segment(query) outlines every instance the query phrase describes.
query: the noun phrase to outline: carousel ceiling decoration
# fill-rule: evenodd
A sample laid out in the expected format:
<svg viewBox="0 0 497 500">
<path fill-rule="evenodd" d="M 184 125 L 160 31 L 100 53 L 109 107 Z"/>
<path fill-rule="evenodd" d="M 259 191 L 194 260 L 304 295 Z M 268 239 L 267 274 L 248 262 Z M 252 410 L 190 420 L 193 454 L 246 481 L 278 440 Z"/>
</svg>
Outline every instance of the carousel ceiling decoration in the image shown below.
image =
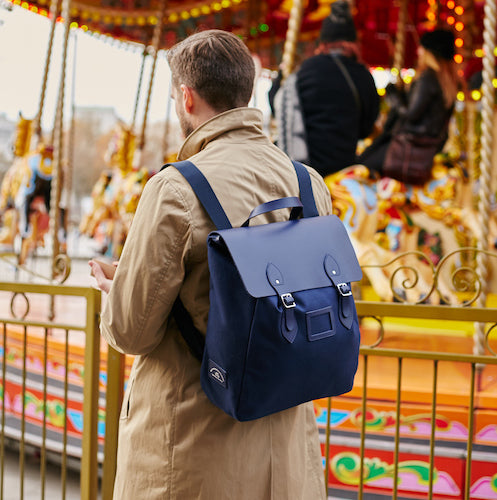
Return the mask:
<svg viewBox="0 0 497 500">
<path fill-rule="evenodd" d="M 166 49 L 198 30 L 215 28 L 229 30 L 242 37 L 252 51 L 258 54 L 264 67 L 276 69 L 281 61 L 293 0 L 235 0 L 193 1 L 171 0 L 165 2 L 165 7 L 161 0 L 78 0 L 70 3 L 71 27 L 87 31 L 94 35 L 104 35 L 123 42 L 132 42 L 148 46 L 152 43 L 155 28 L 162 13 L 162 25 L 159 48 Z M 452 26 L 457 38 L 459 63 L 471 56 L 475 48 L 482 47 L 482 34 L 483 0 L 407 0 L 407 21 L 405 27 L 405 66 L 412 65 L 415 60 L 417 42 L 420 34 L 438 25 Z M 357 0 L 353 3 L 354 17 L 358 31 L 364 60 L 370 65 L 392 67 L 393 55 L 401 0 Z M 329 13 L 332 0 L 302 0 L 302 16 L 296 57 L 297 61 L 312 54 L 322 21 Z M 12 4 L 20 6 L 49 18 L 53 0 L 24 1 L 20 0 L 9 0 Z"/>
</svg>

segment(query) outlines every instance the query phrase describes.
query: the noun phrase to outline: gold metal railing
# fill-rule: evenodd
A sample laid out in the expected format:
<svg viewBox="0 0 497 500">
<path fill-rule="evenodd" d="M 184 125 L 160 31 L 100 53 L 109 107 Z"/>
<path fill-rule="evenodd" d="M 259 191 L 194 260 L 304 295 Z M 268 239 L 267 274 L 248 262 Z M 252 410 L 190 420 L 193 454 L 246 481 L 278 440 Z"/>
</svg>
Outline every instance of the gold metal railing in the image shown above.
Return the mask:
<svg viewBox="0 0 497 500">
<path fill-rule="evenodd" d="M 437 399 L 441 397 L 440 383 L 441 377 L 440 366 L 467 366 L 469 374 L 464 396 L 464 407 L 467 412 L 467 437 L 464 452 L 464 479 L 461 485 L 461 498 L 469 500 L 472 474 L 473 454 L 473 442 L 475 435 L 475 411 L 485 396 L 482 391 L 482 376 L 485 369 L 492 369 L 494 376 L 497 372 L 497 357 L 490 338 L 497 321 L 497 308 L 490 307 L 436 306 L 420 304 L 387 303 L 358 300 L 356 304 L 359 318 L 374 318 L 379 332 L 375 335 L 370 331 L 366 340 L 370 345 L 363 344 L 360 349 L 360 364 L 354 389 L 347 397 L 356 398 L 359 409 L 357 421 L 357 432 L 359 439 L 357 469 L 343 480 L 345 485 L 355 485 L 358 499 L 367 498 L 366 484 L 370 474 L 370 468 L 376 466 L 380 459 L 373 460 L 365 456 L 368 438 L 367 412 L 382 398 L 391 402 L 394 425 L 393 444 L 389 445 L 393 454 L 392 468 L 389 472 L 392 479 L 392 487 L 388 498 L 398 499 L 399 471 L 399 452 L 403 439 L 400 431 L 403 405 L 413 401 L 412 395 L 403 393 L 414 389 L 403 387 L 404 369 L 407 363 L 420 363 L 419 370 L 430 371 L 426 363 L 431 361 L 431 398 L 428 392 L 423 398 L 423 407 L 427 413 L 426 419 L 431 427 L 424 453 L 428 460 L 427 491 L 412 498 L 434 498 L 434 479 L 437 472 L 435 465 L 437 457 L 436 437 Z M 438 325 L 440 335 L 444 336 L 443 325 L 450 329 L 450 325 L 465 322 L 471 326 L 475 323 L 485 324 L 487 329 L 485 339 L 486 355 L 475 355 L 458 351 L 463 347 L 454 346 L 454 352 L 429 351 L 423 348 L 423 332 L 407 349 L 384 346 L 389 344 L 402 343 L 402 330 L 410 320 L 433 322 Z M 330 467 L 337 442 L 337 431 L 331 428 L 330 421 L 332 406 L 339 407 L 344 398 L 328 399 L 326 403 L 328 416 L 324 440 L 325 476 L 327 480 L 327 489 L 338 485 L 330 483 Z M 375 385 L 378 381 L 378 373 L 385 369 L 392 380 L 380 391 Z M 492 463 L 497 471 L 497 451 L 493 447 Z M 494 412 L 497 417 L 497 398 L 494 392 Z M 390 331 L 394 332 L 395 340 L 390 342 Z M 389 366 L 385 366 L 386 359 L 392 360 Z M 399 327 L 399 317 L 405 325 Z M 471 352 L 471 342 L 467 347 Z M 393 438 L 391 432 L 387 438 Z"/>
<path fill-rule="evenodd" d="M 99 486 L 99 460 L 104 462 L 104 482 L 108 484 L 107 475 L 112 475 L 112 453 L 109 467 L 99 448 L 99 427 L 102 423 L 102 388 L 99 380 L 103 363 L 101 359 L 99 325 L 101 294 L 95 288 L 59 285 L 11 282 L 0 282 L 0 316 L 2 350 L 1 363 L 1 381 L 2 395 L 0 449 L 1 466 L 0 475 L 0 497 L 4 498 L 6 483 L 4 469 L 7 446 L 12 445 L 17 448 L 19 460 L 19 498 L 24 499 L 26 477 L 27 454 L 39 458 L 39 488 L 41 499 L 46 498 L 47 464 L 57 456 L 60 463 L 60 486 L 62 498 L 66 498 L 68 469 L 74 459 L 80 469 L 80 494 L 82 500 L 92 500 L 97 498 Z M 116 396 L 107 392 L 110 402 L 106 410 L 111 417 L 115 417 Z M 45 319 L 54 300 L 57 306 L 55 319 Z M 109 371 L 115 373 L 114 353 L 110 353 Z M 113 425 L 105 430 L 109 434 L 108 443 L 113 444 Z M 11 488 L 13 478 L 8 478 Z"/>
<path fill-rule="evenodd" d="M 471 485 L 472 449 L 473 445 L 476 384 L 478 365 L 497 365 L 497 358 L 488 356 L 458 355 L 438 352 L 434 353 L 389 349 L 367 348 L 361 348 L 361 353 L 364 365 L 363 374 L 363 380 L 362 415 L 366 415 L 368 379 L 368 361 L 370 357 L 379 356 L 397 359 L 398 369 L 396 380 L 395 416 L 394 465 L 394 488 L 392 498 L 396 499 L 398 494 L 397 488 L 398 464 L 400 437 L 399 430 L 400 426 L 401 392 L 402 369 L 404 360 L 409 359 L 433 361 L 432 398 L 431 405 L 431 423 L 435 421 L 437 402 L 438 369 L 441 362 L 465 363 L 471 366 L 471 374 L 469 383 L 468 414 L 468 437 L 466 445 L 466 457 L 464 489 L 464 499 L 469 499 L 469 489 Z M 360 455 L 361 461 L 359 479 L 359 499 L 363 499 L 365 468 L 364 455 L 366 434 L 365 425 L 366 421 L 363 417 L 361 421 Z M 429 486 L 426 498 L 432 498 L 435 450 L 435 425 L 432 423 L 429 444 Z M 329 455 L 326 460 L 329 462 Z"/>
</svg>

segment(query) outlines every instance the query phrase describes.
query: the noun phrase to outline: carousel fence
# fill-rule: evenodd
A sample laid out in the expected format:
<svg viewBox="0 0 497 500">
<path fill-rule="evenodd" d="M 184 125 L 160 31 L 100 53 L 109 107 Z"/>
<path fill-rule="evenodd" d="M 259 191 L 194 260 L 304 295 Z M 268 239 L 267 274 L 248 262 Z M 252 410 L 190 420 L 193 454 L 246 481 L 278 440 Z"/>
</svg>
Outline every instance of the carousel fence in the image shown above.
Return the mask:
<svg viewBox="0 0 497 500">
<path fill-rule="evenodd" d="M 101 343 L 98 324 L 101 300 L 100 292 L 93 288 L 13 282 L 4 282 L 0 284 L 1 369 L 2 393 L 0 449 L 0 498 L 5 496 L 4 458 L 6 449 L 14 443 L 19 452 L 19 498 L 25 498 L 24 481 L 26 458 L 35 450 L 39 458 L 40 498 L 46 498 L 45 487 L 47 462 L 59 456 L 61 468 L 61 495 L 65 498 L 67 470 L 75 459 L 80 470 L 80 499 L 111 500 L 115 471 L 119 414 L 125 380 L 125 357 Z M 399 478 L 399 458 L 412 444 L 401 435 L 401 414 L 405 389 L 403 385 L 404 373 L 413 361 L 422 361 L 430 364 L 431 394 L 427 401 L 431 434 L 423 445 L 430 464 L 426 498 L 435 496 L 433 487 L 437 461 L 448 451 L 437 438 L 434 424 L 437 413 L 440 375 L 445 363 L 456 363 L 467 368 L 467 399 L 460 402 L 467 412 L 468 437 L 463 449 L 458 450 L 465 464 L 464 490 L 459 498 L 470 499 L 471 470 L 481 459 L 482 450 L 473 447 L 475 411 L 481 401 L 481 375 L 484 367 L 497 368 L 497 357 L 491 345 L 492 330 L 497 323 L 497 307 L 477 307 L 467 301 L 462 305 L 429 305 L 357 300 L 357 312 L 362 321 L 378 325 L 378 335 L 364 339 L 360 352 L 360 365 L 352 395 L 359 403 L 362 415 L 366 415 L 371 399 L 378 398 L 374 385 L 376 372 L 388 368 L 391 378 L 390 396 L 395 408 L 393 419 L 396 427 L 387 444 L 393 456 L 393 478 Z M 486 324 L 485 348 L 488 354 L 480 355 L 425 350 L 421 340 L 416 344 L 420 349 L 387 348 L 390 330 L 399 317 L 402 321 L 424 319 L 446 324 L 450 322 L 481 323 Z M 329 419 L 321 433 L 328 494 L 336 498 L 330 465 L 335 449 L 346 442 L 360 458 L 355 473 L 348 477 L 349 498 L 368 498 L 367 470 L 370 466 L 366 450 L 373 440 L 366 418 L 359 417 L 357 431 L 354 435 L 339 433 L 330 422 L 331 410 L 338 398 L 326 401 Z M 74 402 L 81 405 L 81 435 L 75 440 L 73 429 L 76 410 Z M 40 311 L 48 311 L 50 301 L 55 301 L 57 314 L 53 320 L 40 320 Z M 484 460 L 497 464 L 497 451 L 487 451 Z M 15 384 L 20 395 L 16 402 L 8 395 Z M 390 498 L 398 498 L 398 480 L 394 480 Z M 37 352 L 42 363 L 33 363 Z M 55 352 L 55 344 L 63 346 L 60 352 Z M 82 381 L 78 387 L 75 373 Z M 78 366 L 78 355 L 82 364 Z"/>
<path fill-rule="evenodd" d="M 483 368 L 490 366 L 497 369 L 497 357 L 489 344 L 492 330 L 497 323 L 497 308 L 488 308 L 457 306 L 434 306 L 421 304 L 387 303 L 364 301 L 359 300 L 356 304 L 360 319 L 371 318 L 378 322 L 378 337 L 370 346 L 362 345 L 360 349 L 360 363 L 356 383 L 359 388 L 356 394 L 360 400 L 361 411 L 358 421 L 360 437 L 355 439 L 335 433 L 330 426 L 329 418 L 333 404 L 332 398 L 327 399 L 328 419 L 323 439 L 326 477 L 330 477 L 330 456 L 335 445 L 343 444 L 344 439 L 355 444 L 360 460 L 350 479 L 349 485 L 358 495 L 344 498 L 368 498 L 365 488 L 368 475 L 367 469 L 373 464 L 364 456 L 367 443 L 375 445 L 367 428 L 367 419 L 361 416 L 367 416 L 372 368 L 377 371 L 385 370 L 392 375 L 391 391 L 395 407 L 393 416 L 394 426 L 393 440 L 387 447 L 393 454 L 392 492 L 390 498 L 399 499 L 399 454 L 412 452 L 413 448 L 429 457 L 429 464 L 426 496 L 416 496 L 415 498 L 434 498 L 435 460 L 449 456 L 457 456 L 465 462 L 465 469 L 463 487 L 459 498 L 470 499 L 471 474 L 474 461 L 491 461 L 497 471 L 497 451 L 494 447 L 490 452 L 474 451 L 473 446 L 476 407 L 483 397 L 480 391 L 482 384 L 481 376 Z M 479 355 L 445 352 L 436 352 L 419 349 L 397 349 L 378 346 L 388 337 L 388 321 L 396 318 L 441 321 L 449 325 L 454 322 L 485 323 L 488 327 L 486 335 L 486 348 L 489 355 Z M 436 438 L 437 392 L 442 366 L 447 363 L 456 364 L 469 373 L 466 394 L 457 402 L 467 410 L 467 421 L 468 437 L 463 449 L 448 448 Z M 403 401 L 403 368 L 412 360 L 429 362 L 425 369 L 431 372 L 431 396 L 428 400 L 431 430 L 429 440 L 423 444 L 413 444 L 411 440 L 402 438 L 400 431 L 402 419 L 401 413 Z M 333 489 L 327 480 L 327 491 L 331 498 L 341 498 Z M 394 361 L 389 366 L 385 365 L 386 358 Z M 373 394 L 373 399 L 378 399 L 378 394 Z M 423 345 L 422 337 L 418 344 Z"/>
<path fill-rule="evenodd" d="M 0 498 L 14 498 L 12 477 L 5 477 L 5 462 L 7 450 L 14 446 L 18 454 L 18 498 L 24 499 L 28 493 L 25 486 L 27 469 L 35 460 L 39 467 L 39 497 L 46 498 L 47 465 L 56 459 L 60 465 L 60 486 L 61 498 L 66 498 L 68 470 L 76 465 L 80 470 L 80 499 L 96 499 L 98 493 L 99 461 L 103 459 L 99 446 L 99 402 L 102 407 L 100 384 L 100 337 L 98 323 L 101 299 L 100 292 L 94 288 L 15 282 L 0 282 L 1 388 L 2 392 L 0 448 Z M 55 303 L 55 319 L 44 319 Z"/>
</svg>

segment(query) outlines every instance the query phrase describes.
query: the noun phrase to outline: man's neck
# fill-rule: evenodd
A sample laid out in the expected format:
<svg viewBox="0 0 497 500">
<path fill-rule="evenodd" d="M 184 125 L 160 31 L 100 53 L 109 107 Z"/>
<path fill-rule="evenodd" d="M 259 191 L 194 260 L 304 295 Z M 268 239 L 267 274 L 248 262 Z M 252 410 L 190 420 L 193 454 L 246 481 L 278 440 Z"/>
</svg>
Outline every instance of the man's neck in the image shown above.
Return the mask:
<svg viewBox="0 0 497 500">
<path fill-rule="evenodd" d="M 197 92 L 194 91 L 195 100 L 194 101 L 194 111 L 191 116 L 193 127 L 197 128 L 210 119 L 219 114 L 220 113 L 207 104 L 205 100 L 200 97 Z"/>
</svg>

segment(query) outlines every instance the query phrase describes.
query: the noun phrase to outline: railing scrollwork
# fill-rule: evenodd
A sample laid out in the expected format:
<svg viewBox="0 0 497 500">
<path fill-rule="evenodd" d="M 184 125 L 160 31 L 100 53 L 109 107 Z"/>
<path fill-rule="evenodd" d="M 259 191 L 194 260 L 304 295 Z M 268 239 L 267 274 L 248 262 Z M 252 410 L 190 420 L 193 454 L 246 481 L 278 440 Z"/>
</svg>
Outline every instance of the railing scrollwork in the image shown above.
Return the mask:
<svg viewBox="0 0 497 500">
<path fill-rule="evenodd" d="M 15 254 L 0 254 L 0 259 L 16 269 L 18 271 L 23 271 L 33 278 L 40 279 L 48 283 L 56 285 L 59 284 L 63 284 L 69 277 L 71 270 L 71 260 L 69 256 L 65 254 L 60 254 L 56 256 L 55 261 L 53 277 L 48 277 L 42 274 L 36 272 L 24 265 L 10 259 L 11 256 L 15 256 Z"/>
<path fill-rule="evenodd" d="M 489 288 L 477 271 L 477 257 L 480 252 L 488 257 L 490 263 L 497 262 L 497 253 L 472 247 L 462 247 L 443 256 L 435 265 L 429 257 L 420 251 L 405 252 L 382 264 L 370 264 L 362 266 L 365 277 L 362 285 L 367 285 L 368 278 L 372 288 L 378 292 L 380 299 L 372 302 L 358 301 L 358 312 L 360 317 L 372 319 L 379 325 L 375 341 L 363 347 L 372 348 L 380 346 L 385 339 L 385 328 L 384 319 L 391 316 L 399 318 L 474 322 L 482 328 L 482 334 L 477 338 L 489 355 L 497 356 L 497 350 L 490 344 L 497 325 L 497 308 L 491 305 L 479 306 L 477 301 L 483 292 Z M 382 273 L 382 286 L 390 286 L 389 295 L 384 292 L 372 278 L 378 279 L 378 268 Z M 390 295 L 392 300 L 382 299 L 381 292 L 384 297 Z M 368 272 L 375 268 L 375 273 Z"/>
<path fill-rule="evenodd" d="M 425 304 L 429 303 L 466 306 L 472 305 L 478 298 L 487 285 L 477 271 L 476 266 L 476 255 L 482 253 L 497 260 L 497 253 L 472 247 L 463 247 L 444 255 L 435 266 L 429 257 L 420 251 L 410 251 L 401 253 L 385 263 L 362 265 L 363 270 L 367 276 L 369 269 L 381 269 L 388 279 L 391 293 L 395 302 L 414 304 Z M 450 268 L 450 263 L 456 259 L 455 268 Z M 375 284 L 371 283 L 374 289 Z"/>
<path fill-rule="evenodd" d="M 65 254 L 60 254 L 55 257 L 51 277 L 36 272 L 24 265 L 18 263 L 17 259 L 15 254 L 0 254 L 0 259 L 12 266 L 17 272 L 21 271 L 27 274 L 33 279 L 44 282 L 46 284 L 55 286 L 63 284 L 68 278 L 71 272 L 71 260 L 69 256 Z M 26 320 L 31 309 L 29 297 L 24 292 L 13 292 L 10 301 L 10 311 L 11 317 L 17 320 L 22 321 Z M 55 314 L 53 310 L 54 306 L 53 300 L 51 300 L 49 318 L 52 320 Z M 20 298 L 23 298 L 24 306 L 20 306 Z M 10 257 L 16 258 L 16 260 L 12 260 Z"/>
</svg>

